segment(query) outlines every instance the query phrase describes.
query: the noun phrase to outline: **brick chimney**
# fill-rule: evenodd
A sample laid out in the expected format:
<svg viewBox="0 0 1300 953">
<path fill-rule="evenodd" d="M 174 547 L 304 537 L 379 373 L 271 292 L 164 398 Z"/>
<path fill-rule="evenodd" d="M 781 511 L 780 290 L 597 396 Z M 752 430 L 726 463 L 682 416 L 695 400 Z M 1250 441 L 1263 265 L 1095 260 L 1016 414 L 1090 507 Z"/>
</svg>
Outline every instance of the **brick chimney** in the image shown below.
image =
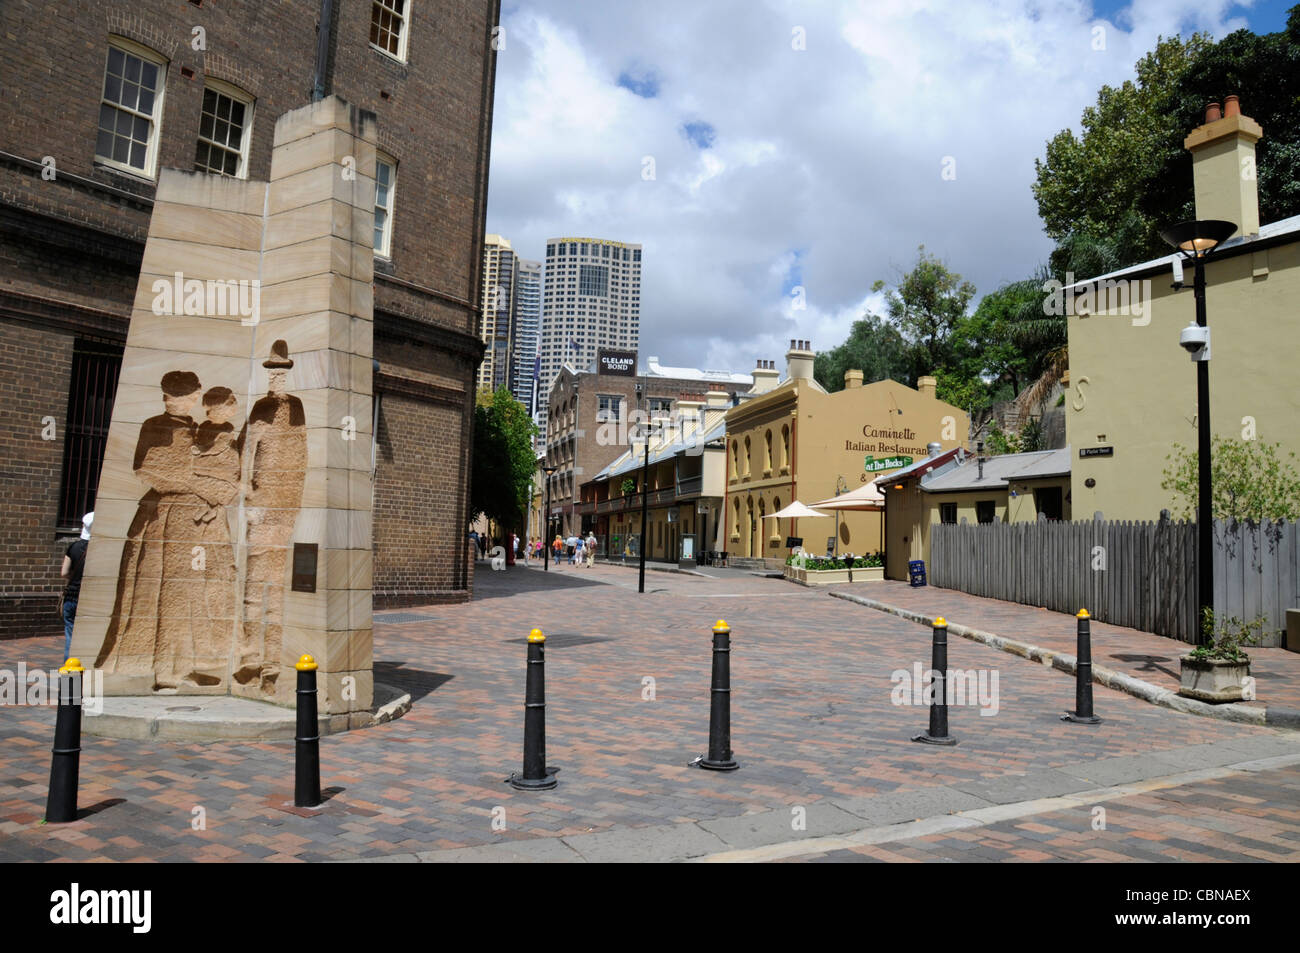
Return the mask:
<svg viewBox="0 0 1300 953">
<path fill-rule="evenodd" d="M 730 407 L 732 402 L 730 395 L 721 384 L 710 384 L 706 399 L 705 407 L 709 409 Z"/>
<path fill-rule="evenodd" d="M 813 380 L 814 354 L 810 347 L 810 341 L 791 339 L 790 347 L 786 354 L 787 366 L 786 376 L 788 380 L 799 381 L 809 381 Z"/>
<path fill-rule="evenodd" d="M 932 376 L 923 376 L 918 379 L 917 386 L 917 390 L 921 395 L 932 399 L 936 398 L 937 379 Z"/>
<path fill-rule="evenodd" d="M 1238 225 L 1238 236 L 1258 235 L 1259 220 L 1255 157 L 1255 145 L 1264 132 L 1254 120 L 1241 114 L 1238 96 L 1226 96 L 1221 115 L 1219 103 L 1212 103 L 1207 107 L 1206 122 L 1192 131 L 1185 139 L 1184 146 L 1192 153 L 1196 218 L 1200 220 L 1213 219 L 1230 221 Z"/>
<path fill-rule="evenodd" d="M 757 394 L 765 393 L 776 387 L 779 380 L 779 373 L 775 367 L 775 362 L 771 360 L 759 359 L 753 372 L 753 384 L 750 393 Z"/>
<path fill-rule="evenodd" d="M 864 377 L 864 371 L 856 369 L 850 369 L 845 371 L 844 376 L 844 383 L 845 389 L 862 388 Z"/>
</svg>

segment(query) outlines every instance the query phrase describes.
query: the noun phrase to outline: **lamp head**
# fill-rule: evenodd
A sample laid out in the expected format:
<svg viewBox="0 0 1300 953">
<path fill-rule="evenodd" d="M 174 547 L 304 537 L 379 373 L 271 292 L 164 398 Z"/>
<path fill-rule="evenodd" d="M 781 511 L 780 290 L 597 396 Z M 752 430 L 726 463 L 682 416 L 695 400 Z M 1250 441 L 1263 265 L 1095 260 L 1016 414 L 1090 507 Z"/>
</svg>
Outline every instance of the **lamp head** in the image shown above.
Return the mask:
<svg viewBox="0 0 1300 953">
<path fill-rule="evenodd" d="M 1195 258 L 1203 257 L 1237 231 L 1237 226 L 1231 222 L 1220 220 L 1194 220 L 1177 224 L 1161 231 L 1161 236 L 1165 241 L 1188 257 Z"/>
</svg>

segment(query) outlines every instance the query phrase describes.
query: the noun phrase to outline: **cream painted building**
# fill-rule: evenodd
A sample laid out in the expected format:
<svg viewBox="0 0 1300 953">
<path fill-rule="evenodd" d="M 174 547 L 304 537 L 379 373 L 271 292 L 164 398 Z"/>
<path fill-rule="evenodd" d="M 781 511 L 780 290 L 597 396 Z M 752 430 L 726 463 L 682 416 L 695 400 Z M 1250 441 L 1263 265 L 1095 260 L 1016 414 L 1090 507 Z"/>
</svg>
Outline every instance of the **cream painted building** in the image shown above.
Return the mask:
<svg viewBox="0 0 1300 953">
<path fill-rule="evenodd" d="M 1068 317 L 1070 379 L 1066 396 L 1068 440 L 1074 451 L 1072 486 L 1074 512 L 1089 517 L 1098 510 L 1108 519 L 1153 520 L 1175 501 L 1161 486 L 1162 474 L 1177 443 L 1195 452 L 1197 437 L 1196 366 L 1179 346 L 1179 332 L 1196 319 L 1191 266 L 1186 265 L 1181 289 L 1173 288 L 1175 254 L 1067 287 L 1062 294 Z M 1264 133 L 1252 119 L 1235 113 L 1231 100 L 1222 118 L 1208 117 L 1184 142 L 1192 154 L 1197 219 L 1223 219 L 1238 224 L 1238 233 L 1217 248 L 1206 263 L 1207 315 L 1211 335 L 1210 388 L 1212 433 L 1229 439 L 1260 439 L 1300 454 L 1300 387 L 1294 377 L 1300 344 L 1300 215 L 1260 227 L 1254 173 L 1255 143 Z"/>
<path fill-rule="evenodd" d="M 837 491 L 851 490 L 930 455 L 934 443 L 941 449 L 958 448 L 968 435 L 969 419 L 961 409 L 936 399 L 934 378 L 922 377 L 917 390 L 888 379 L 864 385 L 862 371 L 847 371 L 845 390 L 829 394 L 813 378 L 814 354 L 807 341 L 792 341 L 783 380 L 771 362 L 759 362 L 752 394 L 726 415 L 727 458 L 726 549 L 732 559 L 762 560 L 773 566 L 782 564 L 790 551 L 787 540 L 801 537 L 805 549 L 821 553 L 834 538 L 839 552 L 870 553 L 884 549 L 880 512 L 844 511 L 837 518 L 765 519 L 796 499 L 806 504 L 834 496 Z"/>
</svg>

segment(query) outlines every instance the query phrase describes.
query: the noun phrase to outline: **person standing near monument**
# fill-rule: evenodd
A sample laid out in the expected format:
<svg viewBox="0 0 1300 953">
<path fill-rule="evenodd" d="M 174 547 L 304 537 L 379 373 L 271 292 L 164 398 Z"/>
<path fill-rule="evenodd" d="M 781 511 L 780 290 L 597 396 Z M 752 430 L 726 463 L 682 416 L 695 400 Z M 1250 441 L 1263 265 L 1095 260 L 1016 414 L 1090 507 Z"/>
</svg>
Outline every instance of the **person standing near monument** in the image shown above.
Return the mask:
<svg viewBox="0 0 1300 953">
<path fill-rule="evenodd" d="M 63 594 L 61 610 L 65 629 L 65 647 L 63 657 L 65 661 L 70 655 L 70 648 L 86 553 L 93 523 L 94 515 L 93 511 L 83 515 L 80 537 L 67 547 L 61 568 L 61 576 L 67 580 Z"/>
<path fill-rule="evenodd" d="M 307 431 L 303 402 L 287 392 L 288 370 L 293 367 L 285 340 L 276 340 L 264 365 L 268 372 L 268 393 L 254 404 L 239 442 L 248 477 L 245 507 L 247 522 L 247 551 L 242 628 L 236 645 L 234 680 L 242 685 L 255 685 L 262 696 L 274 697 L 281 664 L 284 594 L 289 548 L 301 503 L 307 464 Z"/>
</svg>

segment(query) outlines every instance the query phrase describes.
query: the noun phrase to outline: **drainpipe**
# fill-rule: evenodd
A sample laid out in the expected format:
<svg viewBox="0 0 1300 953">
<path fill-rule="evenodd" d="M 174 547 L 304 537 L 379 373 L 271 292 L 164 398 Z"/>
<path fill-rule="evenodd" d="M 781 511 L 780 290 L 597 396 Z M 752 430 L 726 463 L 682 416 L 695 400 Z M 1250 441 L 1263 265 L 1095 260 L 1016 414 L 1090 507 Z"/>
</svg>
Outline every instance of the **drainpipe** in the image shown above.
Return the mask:
<svg viewBox="0 0 1300 953">
<path fill-rule="evenodd" d="M 329 46 L 332 23 L 333 0 L 321 0 L 320 18 L 312 97 L 313 101 L 318 101 L 324 98 L 326 94 L 326 78 L 329 62 Z"/>
</svg>

